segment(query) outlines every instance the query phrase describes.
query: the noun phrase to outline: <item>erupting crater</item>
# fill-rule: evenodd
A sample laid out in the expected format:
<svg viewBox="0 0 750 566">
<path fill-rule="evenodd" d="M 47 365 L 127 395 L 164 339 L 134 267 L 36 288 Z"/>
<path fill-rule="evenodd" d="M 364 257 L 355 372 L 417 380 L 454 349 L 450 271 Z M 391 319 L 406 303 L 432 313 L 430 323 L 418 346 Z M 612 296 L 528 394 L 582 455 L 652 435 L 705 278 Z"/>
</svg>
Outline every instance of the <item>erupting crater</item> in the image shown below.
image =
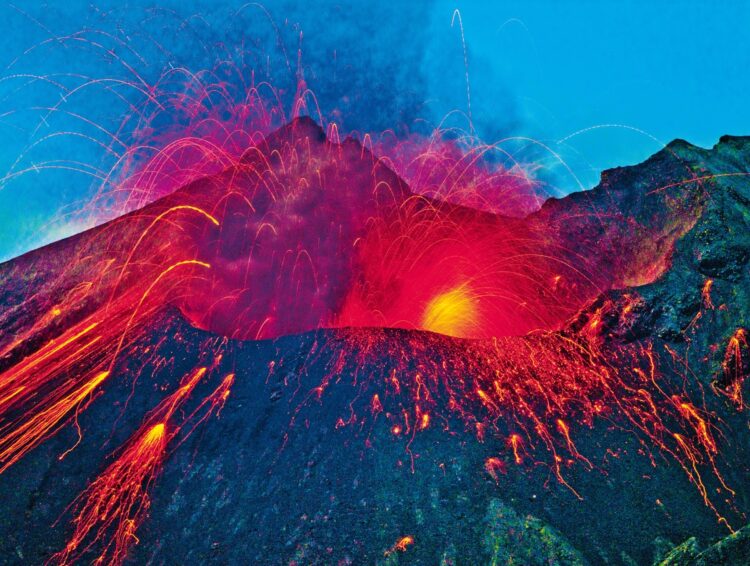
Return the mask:
<svg viewBox="0 0 750 566">
<path fill-rule="evenodd" d="M 535 329 L 555 329 L 607 285 L 608 274 L 595 274 L 570 262 L 571 254 L 536 217 L 521 219 L 474 209 L 454 202 L 426 196 L 429 186 L 417 194 L 383 161 L 350 137 L 340 144 L 329 141 L 320 127 L 308 118 L 298 118 L 244 153 L 236 165 L 219 174 L 198 179 L 155 205 L 161 207 L 189 205 L 207 213 L 216 223 L 203 222 L 188 230 L 182 225 L 176 234 L 149 237 L 158 242 L 181 241 L 180 253 L 187 247 L 211 268 L 185 280 L 173 300 L 195 326 L 239 339 L 265 339 L 322 328 L 353 327 L 381 327 L 426 330 L 457 337 L 474 338 L 524 334 Z M 472 186 L 456 186 L 451 192 L 468 195 Z M 514 198 L 532 201 L 537 195 L 514 192 Z M 451 172 L 460 164 L 446 161 L 442 167 Z"/>
</svg>

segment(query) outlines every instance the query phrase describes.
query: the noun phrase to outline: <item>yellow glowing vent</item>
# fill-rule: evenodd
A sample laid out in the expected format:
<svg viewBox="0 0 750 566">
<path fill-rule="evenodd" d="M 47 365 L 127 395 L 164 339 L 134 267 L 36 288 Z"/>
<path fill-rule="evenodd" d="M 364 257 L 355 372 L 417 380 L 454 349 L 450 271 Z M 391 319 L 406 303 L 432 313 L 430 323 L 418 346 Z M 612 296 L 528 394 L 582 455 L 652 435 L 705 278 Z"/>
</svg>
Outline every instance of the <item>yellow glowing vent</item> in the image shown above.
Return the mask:
<svg viewBox="0 0 750 566">
<path fill-rule="evenodd" d="M 478 322 L 478 309 L 475 299 L 465 283 L 436 296 L 430 300 L 425 309 L 422 319 L 422 329 L 442 334 L 459 337 L 466 337 L 471 335 Z"/>
</svg>

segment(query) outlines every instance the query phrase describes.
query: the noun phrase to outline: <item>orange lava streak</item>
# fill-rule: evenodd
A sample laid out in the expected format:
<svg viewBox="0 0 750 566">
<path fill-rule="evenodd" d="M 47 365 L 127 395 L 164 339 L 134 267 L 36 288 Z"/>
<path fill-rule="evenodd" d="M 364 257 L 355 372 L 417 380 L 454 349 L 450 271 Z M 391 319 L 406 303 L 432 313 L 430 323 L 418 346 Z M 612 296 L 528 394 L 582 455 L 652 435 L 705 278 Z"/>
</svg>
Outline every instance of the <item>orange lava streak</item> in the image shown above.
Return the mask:
<svg viewBox="0 0 750 566">
<path fill-rule="evenodd" d="M 713 284 L 713 279 L 707 279 L 704 284 L 702 291 L 702 299 L 704 308 L 709 309 L 714 309 L 714 307 L 711 296 L 711 292 Z"/>
<path fill-rule="evenodd" d="M 219 415 L 231 393 L 231 389 L 234 384 L 235 378 L 235 374 L 231 373 L 226 375 L 220 384 L 200 405 L 186 420 L 191 420 L 194 415 L 208 404 L 208 409 L 197 421 L 187 433 L 183 435 L 183 440 L 188 437 L 197 426 L 214 414 Z"/>
<path fill-rule="evenodd" d="M 10 385 L 14 387 L 13 391 L 4 397 L 0 403 L 0 424 L 0 432 L 7 427 L 4 417 L 10 409 L 30 400 L 41 392 L 43 395 L 41 400 L 35 400 L 32 411 L 40 411 L 50 399 L 55 398 L 60 389 L 56 388 L 49 392 L 44 392 L 53 380 L 60 375 L 61 371 L 80 361 L 85 353 L 91 350 L 91 347 L 101 340 L 102 336 L 96 336 L 54 362 L 48 363 L 45 367 L 33 372 L 27 372 L 22 375 L 18 375 Z M 72 380 L 76 383 L 81 383 L 85 376 L 77 376 Z"/>
<path fill-rule="evenodd" d="M 414 538 L 410 535 L 402 537 L 389 549 L 385 551 L 384 556 L 386 557 L 396 552 L 405 552 L 409 546 L 414 544 Z"/>
<path fill-rule="evenodd" d="M 99 540 L 104 541 L 102 550 L 95 564 L 121 564 L 131 543 L 137 543 L 135 531 L 147 512 L 150 505 L 148 490 L 158 473 L 165 456 L 165 450 L 170 437 L 167 433 L 167 424 L 176 411 L 185 401 L 207 371 L 207 367 L 201 367 L 184 378 L 179 388 L 160 403 L 114 463 L 84 491 L 85 501 L 80 507 L 74 520 L 75 530 L 65 549 L 52 557 L 51 562 L 58 564 L 74 563 Z M 233 374 L 229 374 L 220 387 L 220 398 L 233 381 Z M 87 544 L 83 543 L 93 532 L 93 538 Z M 170 432 L 172 436 L 178 432 L 179 426 Z"/>
<path fill-rule="evenodd" d="M 212 397 L 216 396 L 216 402 L 220 404 L 222 408 L 231 393 L 231 387 L 233 386 L 235 379 L 235 374 L 231 373 L 226 376 L 217 390 Z"/>
<path fill-rule="evenodd" d="M 382 412 L 383 408 L 378 394 L 374 394 L 372 398 L 371 405 L 373 415 L 377 415 L 377 414 Z"/>
<path fill-rule="evenodd" d="M 486 459 L 484 467 L 487 472 L 493 479 L 497 483 L 499 480 L 498 472 L 506 475 L 507 471 L 504 462 L 497 457 L 491 457 Z"/>
<path fill-rule="evenodd" d="M 165 401 L 168 401 L 166 412 L 165 410 L 163 419 L 169 420 L 177 409 L 190 394 L 200 380 L 205 374 L 208 368 L 204 367 L 201 367 L 184 383 Z"/>
<path fill-rule="evenodd" d="M 716 443 L 711 434 L 707 423 L 698 413 L 695 408 L 689 403 L 683 403 L 685 402 L 679 404 L 679 410 L 694 426 L 699 439 L 701 443 L 709 454 L 718 454 L 718 449 Z"/>
<path fill-rule="evenodd" d="M 735 532 L 726 519 L 719 512 L 710 499 L 698 467 L 700 463 L 700 454 L 689 442 L 685 437 L 678 433 L 673 433 L 673 436 L 689 462 L 689 466 L 678 459 L 678 461 L 685 471 L 689 479 L 698 489 L 703 499 L 705 505 L 714 512 L 718 521 L 726 526 L 730 531 Z"/>
<path fill-rule="evenodd" d="M 3 407 L 12 400 L 27 388 L 24 386 L 19 386 L 13 391 L 2 398 L 0 398 L 0 411 L 2 411 Z"/>
<path fill-rule="evenodd" d="M 42 410 L 34 413 L 19 425 L 0 438 L 0 474 L 37 446 L 58 429 L 61 424 L 74 408 L 78 408 L 95 389 L 109 376 L 108 370 L 99 373 L 79 387 L 61 397 Z"/>
<path fill-rule="evenodd" d="M 512 434 L 509 439 L 514 455 L 515 462 L 519 465 L 523 462 L 522 458 L 519 453 L 519 446 L 521 443 L 520 435 L 516 434 Z"/>
<path fill-rule="evenodd" d="M 54 340 L 49 343 L 40 350 L 27 358 L 15 366 L 10 370 L 0 375 L 0 393 L 5 392 L 9 386 L 15 383 L 18 379 L 43 362 L 48 360 L 74 342 L 98 326 L 98 322 L 93 322 L 83 329 L 77 332 L 73 331 L 62 342 L 58 343 Z"/>
<path fill-rule="evenodd" d="M 74 521 L 75 531 L 64 550 L 53 556 L 50 562 L 57 564 L 73 564 L 98 540 L 104 540 L 110 529 L 114 527 L 114 535 L 104 544 L 104 548 L 94 564 L 121 564 L 131 543 L 136 542 L 135 529 L 147 512 L 150 505 L 148 491 L 163 461 L 168 438 L 166 424 L 160 421 L 139 433 L 130 445 L 112 465 L 88 487 L 85 493 L 86 499 Z M 93 531 L 94 537 L 87 545 L 81 546 Z"/>
<path fill-rule="evenodd" d="M 570 433 L 569 428 L 565 422 L 561 419 L 557 419 L 556 423 L 559 431 L 562 433 L 566 440 L 568 449 L 571 455 L 587 464 L 590 470 L 594 467 L 590 460 L 580 454 L 577 449 L 570 437 Z"/>
<path fill-rule="evenodd" d="M 419 425 L 420 430 L 424 430 L 425 429 L 429 426 L 430 420 L 430 416 L 428 413 L 424 413 L 421 417 Z"/>
<path fill-rule="evenodd" d="M 726 388 L 726 392 L 739 411 L 744 408 L 743 391 L 743 385 L 748 373 L 750 350 L 748 347 L 745 328 L 738 328 L 728 342 L 722 366 L 724 375 L 724 384 Z"/>
</svg>

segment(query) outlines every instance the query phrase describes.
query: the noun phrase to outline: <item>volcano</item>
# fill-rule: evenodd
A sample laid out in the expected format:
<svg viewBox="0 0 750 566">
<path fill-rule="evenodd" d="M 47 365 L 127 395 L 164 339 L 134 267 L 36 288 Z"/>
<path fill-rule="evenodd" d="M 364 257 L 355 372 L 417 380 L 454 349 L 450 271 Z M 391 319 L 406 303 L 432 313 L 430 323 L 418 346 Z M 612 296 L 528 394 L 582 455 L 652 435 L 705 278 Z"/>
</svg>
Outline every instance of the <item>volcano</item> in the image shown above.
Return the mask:
<svg viewBox="0 0 750 566">
<path fill-rule="evenodd" d="M 251 147 L 230 168 L 187 184 L 161 200 L 85 232 L 0 265 L 0 489 L 6 509 L 0 522 L 0 552 L 5 563 L 397 564 L 675 564 L 742 563 L 750 551 L 745 524 L 750 501 L 745 383 L 750 367 L 747 338 L 750 243 L 750 138 L 725 137 L 710 151 L 677 140 L 640 165 L 607 171 L 595 189 L 553 200 L 520 219 L 415 191 L 385 162 L 352 137 L 335 143 L 310 118 L 298 118 Z"/>
</svg>

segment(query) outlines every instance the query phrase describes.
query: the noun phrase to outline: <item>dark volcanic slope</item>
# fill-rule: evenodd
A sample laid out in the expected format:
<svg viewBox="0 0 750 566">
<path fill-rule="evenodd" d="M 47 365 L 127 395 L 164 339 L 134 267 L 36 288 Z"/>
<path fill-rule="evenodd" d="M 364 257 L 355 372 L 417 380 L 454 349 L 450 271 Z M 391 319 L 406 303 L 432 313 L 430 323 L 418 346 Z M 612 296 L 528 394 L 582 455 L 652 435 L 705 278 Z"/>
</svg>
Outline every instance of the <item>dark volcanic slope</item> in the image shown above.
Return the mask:
<svg viewBox="0 0 750 566">
<path fill-rule="evenodd" d="M 727 351 L 736 333 L 748 327 L 750 312 L 750 137 L 724 136 L 712 150 L 705 150 L 677 140 L 641 165 L 605 172 L 603 186 L 612 186 L 613 180 L 622 179 L 608 195 L 615 195 L 618 205 L 631 210 L 648 225 L 648 218 L 662 217 L 671 210 L 688 213 L 689 229 L 674 241 L 665 257 L 665 272 L 653 282 L 607 293 L 591 309 L 611 299 L 621 303 L 624 297 L 636 298 L 632 317 L 626 326 L 620 325 L 616 315 L 611 317 L 605 332 L 629 340 L 645 337 L 658 337 L 675 347 L 687 345 L 688 364 L 695 378 L 707 385 L 716 384 L 721 391 L 729 385 L 727 380 L 742 381 L 749 371 L 746 347 L 740 338 L 737 351 L 739 364 L 725 364 Z M 660 243 L 648 240 L 640 245 L 645 259 L 655 257 L 647 253 L 648 247 Z M 671 170 L 672 174 L 655 177 L 654 173 Z M 691 173 L 680 176 L 679 171 L 683 167 Z M 584 200 L 588 194 L 579 194 L 574 198 Z M 643 177 L 653 180 L 644 183 Z"/>
<path fill-rule="evenodd" d="M 308 395 L 335 363 L 336 346 L 350 331 L 324 331 L 260 342 L 228 340 L 192 327 L 175 308 L 160 310 L 120 359 L 104 392 L 77 420 L 85 435 L 79 446 L 61 461 L 58 456 L 77 442 L 76 428 L 70 425 L 0 476 L 3 513 L 0 517 L 0 563 L 38 564 L 63 547 L 70 533 L 68 505 L 112 459 L 111 455 L 141 424 L 143 416 L 178 385 L 180 379 L 220 346 L 225 353 L 215 373 L 236 372 L 236 382 L 222 412 L 197 425 L 186 441 L 173 447 L 152 492 L 152 506 L 129 556 L 133 564 L 337 564 L 341 563 L 424 564 L 566 564 L 597 563 L 740 564 L 749 551 L 746 531 L 706 548 L 726 534 L 678 465 L 661 458 L 654 468 L 632 435 L 604 424 L 575 431 L 578 448 L 602 470 L 571 469 L 568 480 L 584 496 L 581 502 L 542 469 L 511 466 L 495 480 L 483 468 L 488 456 L 508 456 L 507 447 L 488 438 L 483 444 L 456 422 L 428 429 L 413 439 L 394 439 L 384 419 L 365 432 L 337 426 L 358 390 L 348 385 L 349 373 L 319 402 Z M 530 222 L 542 221 L 567 242 L 581 243 L 568 257 L 585 256 L 589 273 L 616 272 L 615 285 L 649 284 L 605 293 L 571 323 L 573 329 L 585 328 L 593 312 L 602 314 L 601 337 L 614 343 L 652 338 L 688 361 L 672 365 L 670 379 L 703 383 L 707 407 L 722 420 L 721 455 L 741 511 L 750 509 L 747 412 L 735 402 L 750 364 L 746 345 L 737 340 L 736 355 L 726 364 L 727 346 L 749 318 L 750 182 L 745 176 L 750 164 L 750 138 L 725 138 L 711 151 L 676 142 L 641 165 L 606 172 L 599 188 L 547 204 Z M 13 342 L 33 301 L 49 306 L 42 267 L 57 274 L 78 244 L 72 239 L 2 266 L 3 345 Z M 410 354 L 412 332 L 373 331 L 385 357 Z M 437 360 L 460 341 L 432 335 L 421 335 L 420 344 Z M 182 412 L 188 416 L 216 384 L 205 382 Z M 414 537 L 405 552 L 386 553 L 403 536 Z M 632 304 L 635 317 L 623 317 L 623 309 Z M 624 256 L 630 272 L 620 270 Z"/>
</svg>

